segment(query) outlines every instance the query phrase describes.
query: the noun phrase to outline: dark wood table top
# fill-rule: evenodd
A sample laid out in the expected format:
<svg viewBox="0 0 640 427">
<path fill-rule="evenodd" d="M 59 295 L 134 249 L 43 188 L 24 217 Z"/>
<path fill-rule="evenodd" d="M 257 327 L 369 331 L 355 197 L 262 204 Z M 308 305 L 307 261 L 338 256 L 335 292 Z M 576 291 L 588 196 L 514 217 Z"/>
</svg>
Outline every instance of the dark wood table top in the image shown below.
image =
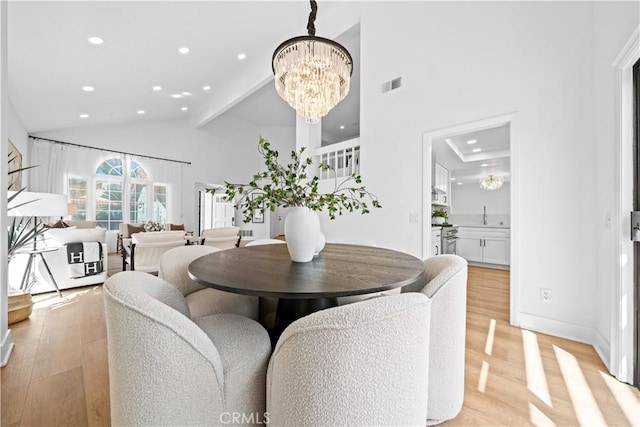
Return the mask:
<svg viewBox="0 0 640 427">
<path fill-rule="evenodd" d="M 204 256 L 192 262 L 189 266 L 189 274 L 192 279 L 205 286 L 240 294 L 298 299 L 333 297 L 364 294 L 388 290 L 412 284 L 417 281 L 424 270 L 423 262 L 414 256 L 389 249 L 365 246 L 341 244 L 327 244 L 322 252 L 309 263 L 298 263 L 291 261 L 285 243 L 228 249 Z"/>
</svg>

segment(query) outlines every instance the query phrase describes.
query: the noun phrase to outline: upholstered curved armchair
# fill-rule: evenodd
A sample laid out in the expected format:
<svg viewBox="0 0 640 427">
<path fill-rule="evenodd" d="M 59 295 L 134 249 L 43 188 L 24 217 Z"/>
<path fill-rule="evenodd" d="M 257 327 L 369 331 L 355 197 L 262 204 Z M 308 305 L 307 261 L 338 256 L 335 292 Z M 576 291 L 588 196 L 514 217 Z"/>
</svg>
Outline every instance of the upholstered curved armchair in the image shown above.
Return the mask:
<svg viewBox="0 0 640 427">
<path fill-rule="evenodd" d="M 188 306 L 179 291 L 164 280 L 145 273 L 128 271 L 116 274 L 105 282 L 104 293 L 107 327 L 111 414 L 112 425 L 221 425 L 225 423 L 224 417 L 230 413 L 263 414 L 265 407 L 264 391 L 266 370 L 271 348 L 268 334 L 260 324 L 248 318 L 231 314 L 218 314 L 191 320 Z"/>
<path fill-rule="evenodd" d="M 184 231 L 162 231 L 158 232 L 147 232 L 133 233 L 131 236 L 131 246 L 124 246 L 125 254 L 123 258 L 123 270 L 127 269 L 125 263 L 130 264 L 130 269 L 145 272 L 154 273 L 158 271 L 160 258 L 166 251 L 179 246 L 184 246 L 186 243 Z"/>
<path fill-rule="evenodd" d="M 277 343 L 269 364 L 267 376 L 267 410 L 272 426 L 389 425 L 423 425 L 427 412 L 429 336 L 430 300 L 422 294 L 413 293 L 380 297 L 344 306 L 319 311 L 296 321 L 286 328 Z"/>
<path fill-rule="evenodd" d="M 201 245 L 213 246 L 219 249 L 229 249 L 238 246 L 240 239 L 239 233 L 240 229 L 239 227 L 220 227 L 222 228 L 207 229 L 202 231 L 201 238 Z"/>
<path fill-rule="evenodd" d="M 197 283 L 190 278 L 188 272 L 188 265 L 198 258 L 221 250 L 216 248 L 208 246 L 189 245 L 173 248 L 164 253 L 160 259 L 158 276 L 175 286 L 185 298 L 193 319 L 206 315 L 220 313 L 233 313 L 257 320 L 259 307 L 258 297 L 235 294 L 206 287 Z"/>
<path fill-rule="evenodd" d="M 422 281 L 412 288 L 432 299 L 430 330 L 431 334 L 429 380 L 429 395 L 427 425 L 437 424 L 456 417 L 462 408 L 464 395 L 466 312 L 467 282 L 468 269 L 466 260 L 456 255 L 439 255 L 424 260 L 425 270 Z M 403 288 L 403 292 L 411 290 Z"/>
</svg>

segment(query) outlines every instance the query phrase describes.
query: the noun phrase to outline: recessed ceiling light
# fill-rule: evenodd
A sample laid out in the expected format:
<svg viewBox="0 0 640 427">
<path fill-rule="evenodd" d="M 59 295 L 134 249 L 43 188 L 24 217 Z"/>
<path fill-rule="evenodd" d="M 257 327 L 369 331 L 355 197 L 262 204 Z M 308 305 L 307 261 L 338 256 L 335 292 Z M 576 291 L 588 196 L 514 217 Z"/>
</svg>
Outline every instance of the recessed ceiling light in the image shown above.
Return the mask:
<svg viewBox="0 0 640 427">
<path fill-rule="evenodd" d="M 481 152 L 482 150 L 480 148 L 476 148 L 472 150 L 472 152 L 477 153 L 477 152 Z"/>
<path fill-rule="evenodd" d="M 458 182 L 457 185 L 463 185 L 463 183 L 462 182 Z"/>
<path fill-rule="evenodd" d="M 490 166 L 486 163 L 484 163 L 479 166 L 484 167 Z"/>
<path fill-rule="evenodd" d="M 345 127 L 346 126 L 342 125 L 341 124 L 340 129 L 344 129 Z"/>
<path fill-rule="evenodd" d="M 477 143 L 477 140 L 469 140 L 468 139 L 467 144 L 471 144 L 469 145 Z"/>
<path fill-rule="evenodd" d="M 242 60 L 246 59 L 246 55 L 245 53 L 241 53 L 237 55 L 237 58 L 240 60 Z"/>
<path fill-rule="evenodd" d="M 450 180 L 452 181 L 456 181 L 456 178 L 455 177 L 451 177 Z"/>
<path fill-rule="evenodd" d="M 184 54 L 186 54 L 190 52 L 190 49 L 187 47 L 181 47 L 178 49 L 179 53 Z"/>
<path fill-rule="evenodd" d="M 186 96 L 190 96 L 193 95 L 189 92 L 182 92 L 181 95 Z"/>
<path fill-rule="evenodd" d="M 184 96 L 181 94 L 172 94 L 171 97 L 176 98 L 181 98 Z"/>
<path fill-rule="evenodd" d="M 211 86 L 207 85 L 205 86 L 203 86 L 203 90 L 205 91 L 209 91 L 211 88 Z"/>
<path fill-rule="evenodd" d="M 96 36 L 93 36 L 88 38 L 88 42 L 95 45 L 100 45 L 104 43 L 104 39 L 101 38 Z"/>
<path fill-rule="evenodd" d="M 188 107 L 183 107 L 182 106 L 181 111 L 187 111 L 188 109 Z"/>
<path fill-rule="evenodd" d="M 80 114 L 79 117 L 82 118 L 88 118 L 89 116 L 89 114 Z"/>
<path fill-rule="evenodd" d="M 94 87 L 92 86 L 84 86 L 83 85 L 82 90 L 86 92 L 90 92 L 94 91 Z"/>
<path fill-rule="evenodd" d="M 152 89 L 154 91 L 158 91 L 162 90 L 162 87 L 160 86 L 153 86 Z"/>
<path fill-rule="evenodd" d="M 137 114 L 141 115 L 145 114 L 145 111 L 143 110 L 139 110 L 138 109 Z"/>
</svg>

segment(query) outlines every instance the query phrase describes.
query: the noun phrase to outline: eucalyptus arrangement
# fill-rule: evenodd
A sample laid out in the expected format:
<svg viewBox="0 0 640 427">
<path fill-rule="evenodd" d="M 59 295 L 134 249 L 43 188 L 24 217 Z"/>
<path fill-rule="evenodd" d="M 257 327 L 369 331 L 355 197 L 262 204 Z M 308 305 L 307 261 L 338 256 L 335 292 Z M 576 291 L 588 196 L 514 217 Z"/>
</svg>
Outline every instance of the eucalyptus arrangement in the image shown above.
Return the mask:
<svg viewBox="0 0 640 427">
<path fill-rule="evenodd" d="M 345 212 L 360 211 L 362 215 L 369 213 L 371 208 L 382 208 L 376 196 L 365 189 L 360 175 L 354 173 L 340 181 L 334 177 L 334 190 L 327 193 L 320 193 L 318 189 L 319 178 L 315 175 L 310 177 L 306 169 L 314 163 L 310 157 L 303 158 L 305 147 L 297 151 L 292 151 L 290 157 L 291 163 L 283 165 L 278 162 L 279 153 L 271 149 L 268 141 L 261 137 L 258 144 L 258 151 L 264 160 L 267 170 L 253 175 L 252 180 L 247 184 L 237 184 L 225 182 L 225 195 L 228 200 L 233 200 L 239 196 L 234 206 L 238 209 L 242 209 L 245 222 L 250 222 L 254 211 L 268 209 L 273 212 L 277 207 L 304 207 L 316 212 L 327 209 L 330 218 L 334 219 Z M 318 167 L 322 170 L 330 170 L 330 166 L 323 162 Z M 216 190 L 207 189 L 210 193 Z"/>
</svg>

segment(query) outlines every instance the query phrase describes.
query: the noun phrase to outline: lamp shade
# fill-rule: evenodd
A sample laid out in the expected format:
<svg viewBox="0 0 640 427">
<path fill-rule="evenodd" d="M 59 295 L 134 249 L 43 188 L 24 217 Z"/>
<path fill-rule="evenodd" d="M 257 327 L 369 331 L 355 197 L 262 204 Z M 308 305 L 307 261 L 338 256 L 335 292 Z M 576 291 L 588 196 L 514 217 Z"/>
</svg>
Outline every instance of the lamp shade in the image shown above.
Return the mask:
<svg viewBox="0 0 640 427">
<path fill-rule="evenodd" d="M 50 217 L 54 216 L 59 217 L 67 215 L 67 196 L 63 194 L 27 192 L 22 191 L 8 204 L 8 216 L 19 216 L 26 217 L 31 216 Z M 8 191 L 9 198 L 17 193 L 13 191 Z"/>
</svg>

